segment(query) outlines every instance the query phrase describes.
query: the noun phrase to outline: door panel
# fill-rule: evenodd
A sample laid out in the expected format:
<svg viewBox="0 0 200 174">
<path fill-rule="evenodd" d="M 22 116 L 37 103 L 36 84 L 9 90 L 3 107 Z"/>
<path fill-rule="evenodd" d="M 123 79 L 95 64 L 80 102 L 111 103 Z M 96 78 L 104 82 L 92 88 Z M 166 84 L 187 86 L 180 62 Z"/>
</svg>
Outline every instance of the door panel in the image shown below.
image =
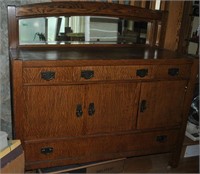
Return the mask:
<svg viewBox="0 0 200 174">
<path fill-rule="evenodd" d="M 83 116 L 77 117 L 76 113 L 76 109 L 78 104 L 82 106 L 84 99 L 84 89 L 80 86 L 75 86 L 30 86 L 24 87 L 24 96 L 25 106 L 24 110 L 25 110 L 24 118 L 25 122 L 24 133 L 25 139 L 46 138 L 64 137 L 73 136 L 77 136 L 82 134 L 83 122 Z"/>
<path fill-rule="evenodd" d="M 88 95 L 87 100 L 86 106 L 91 112 L 92 105 L 94 108 L 94 114 L 88 114 L 86 124 L 86 133 L 88 134 L 105 133 L 123 131 L 127 131 L 135 128 L 136 124 L 136 117 L 138 105 L 139 93 L 139 83 L 121 83 L 116 84 L 98 84 L 88 85 L 86 90 Z"/>
<path fill-rule="evenodd" d="M 158 81 L 160 82 L 156 82 L 142 83 L 141 88 L 140 104 L 140 108 L 138 114 L 137 128 L 139 129 L 150 128 L 163 127 L 167 126 L 178 125 L 181 123 L 182 119 L 182 107 L 184 99 L 185 93 L 185 87 L 187 83 L 187 81 Z"/>
</svg>

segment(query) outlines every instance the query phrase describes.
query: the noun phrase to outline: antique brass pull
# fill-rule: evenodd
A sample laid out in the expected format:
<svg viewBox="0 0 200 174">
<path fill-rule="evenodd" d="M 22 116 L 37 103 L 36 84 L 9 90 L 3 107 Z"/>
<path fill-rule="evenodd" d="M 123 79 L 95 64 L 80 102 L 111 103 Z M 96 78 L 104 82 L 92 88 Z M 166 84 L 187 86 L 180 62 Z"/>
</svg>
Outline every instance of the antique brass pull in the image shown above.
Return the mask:
<svg viewBox="0 0 200 174">
<path fill-rule="evenodd" d="M 80 104 L 78 104 L 76 108 L 76 115 L 77 117 L 81 117 L 83 113 L 82 109 L 82 105 Z"/>
<path fill-rule="evenodd" d="M 95 108 L 94 103 L 90 103 L 89 105 L 88 112 L 89 116 L 90 116 L 94 115 L 95 111 Z"/>
<path fill-rule="evenodd" d="M 136 71 L 136 75 L 140 77 L 144 77 L 148 75 L 148 69 L 140 69 Z"/>
<path fill-rule="evenodd" d="M 46 148 L 41 148 L 41 153 L 46 155 L 52 153 L 53 152 L 53 148 L 51 147 L 44 147 Z"/>
<path fill-rule="evenodd" d="M 85 79 L 92 79 L 90 78 L 94 77 L 94 71 L 90 70 L 82 70 L 81 73 L 81 77 Z"/>
<path fill-rule="evenodd" d="M 168 141 L 167 140 L 167 136 L 165 135 L 160 135 L 162 136 L 157 136 L 156 139 L 156 141 L 160 142 L 160 143 Z"/>
<path fill-rule="evenodd" d="M 140 112 L 144 112 L 147 108 L 146 103 L 147 103 L 146 100 L 142 100 L 140 106 Z"/>
<path fill-rule="evenodd" d="M 178 76 L 179 74 L 179 68 L 169 68 L 168 70 L 168 74 L 171 76 Z"/>
<path fill-rule="evenodd" d="M 55 72 L 51 71 L 44 71 L 46 72 L 41 72 L 41 78 L 45 80 L 49 81 L 55 78 Z"/>
</svg>

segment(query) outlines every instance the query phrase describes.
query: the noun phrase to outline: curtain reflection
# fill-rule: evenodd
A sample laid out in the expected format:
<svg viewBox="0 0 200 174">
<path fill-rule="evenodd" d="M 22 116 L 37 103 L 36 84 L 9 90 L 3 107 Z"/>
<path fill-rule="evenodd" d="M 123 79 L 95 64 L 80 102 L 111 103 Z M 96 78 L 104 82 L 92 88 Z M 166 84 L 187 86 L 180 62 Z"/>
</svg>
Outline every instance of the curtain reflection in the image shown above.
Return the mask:
<svg viewBox="0 0 200 174">
<path fill-rule="evenodd" d="M 68 44 L 79 43 L 83 43 L 114 44 L 126 44 L 139 43 L 144 44 L 146 43 L 147 29 L 147 22 L 139 21 L 128 20 L 111 17 L 93 16 L 62 16 L 58 17 L 35 18 L 29 19 L 19 19 L 19 39 L 21 45 L 26 44 L 62 44 L 60 43 Z"/>
<path fill-rule="evenodd" d="M 74 34 L 75 33 L 84 33 L 85 31 L 85 17 L 83 16 L 78 17 L 80 16 L 72 16 L 74 17 L 70 17 L 69 22 L 69 28 L 70 26 Z M 68 27 L 67 25 L 66 27 Z"/>
</svg>

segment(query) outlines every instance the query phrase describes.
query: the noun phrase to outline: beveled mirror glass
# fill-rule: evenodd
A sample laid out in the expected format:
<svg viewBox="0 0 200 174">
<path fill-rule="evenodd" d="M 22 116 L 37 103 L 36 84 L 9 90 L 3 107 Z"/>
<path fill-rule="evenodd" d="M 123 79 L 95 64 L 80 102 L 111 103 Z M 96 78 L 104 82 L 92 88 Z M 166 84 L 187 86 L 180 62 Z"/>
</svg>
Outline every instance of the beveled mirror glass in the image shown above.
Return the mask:
<svg viewBox="0 0 200 174">
<path fill-rule="evenodd" d="M 45 17 L 37 18 L 19 19 L 19 45 L 40 44 L 127 44 L 138 43 L 145 44 L 147 35 L 147 22 L 141 21 L 135 21 L 117 18 L 112 17 L 94 16 L 61 16 L 57 17 Z"/>
</svg>

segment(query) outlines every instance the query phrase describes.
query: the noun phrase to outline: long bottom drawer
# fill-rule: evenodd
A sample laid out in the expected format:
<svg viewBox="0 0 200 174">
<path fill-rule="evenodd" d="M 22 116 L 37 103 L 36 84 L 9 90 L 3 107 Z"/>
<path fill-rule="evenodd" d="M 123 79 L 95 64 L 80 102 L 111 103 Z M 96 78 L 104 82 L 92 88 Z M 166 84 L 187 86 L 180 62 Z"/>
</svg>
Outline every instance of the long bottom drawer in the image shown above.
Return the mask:
<svg viewBox="0 0 200 174">
<path fill-rule="evenodd" d="M 55 166 L 72 164 L 93 161 L 110 159 L 114 158 L 125 157 L 136 155 L 142 155 L 154 153 L 167 152 L 173 149 L 177 139 L 178 135 L 178 130 L 168 130 L 166 131 L 159 131 L 153 132 L 139 133 L 119 135 L 115 135 L 92 137 L 72 139 L 67 139 L 51 140 L 40 142 L 36 141 L 26 142 L 25 146 L 26 168 L 28 169 L 50 167 Z"/>
</svg>

